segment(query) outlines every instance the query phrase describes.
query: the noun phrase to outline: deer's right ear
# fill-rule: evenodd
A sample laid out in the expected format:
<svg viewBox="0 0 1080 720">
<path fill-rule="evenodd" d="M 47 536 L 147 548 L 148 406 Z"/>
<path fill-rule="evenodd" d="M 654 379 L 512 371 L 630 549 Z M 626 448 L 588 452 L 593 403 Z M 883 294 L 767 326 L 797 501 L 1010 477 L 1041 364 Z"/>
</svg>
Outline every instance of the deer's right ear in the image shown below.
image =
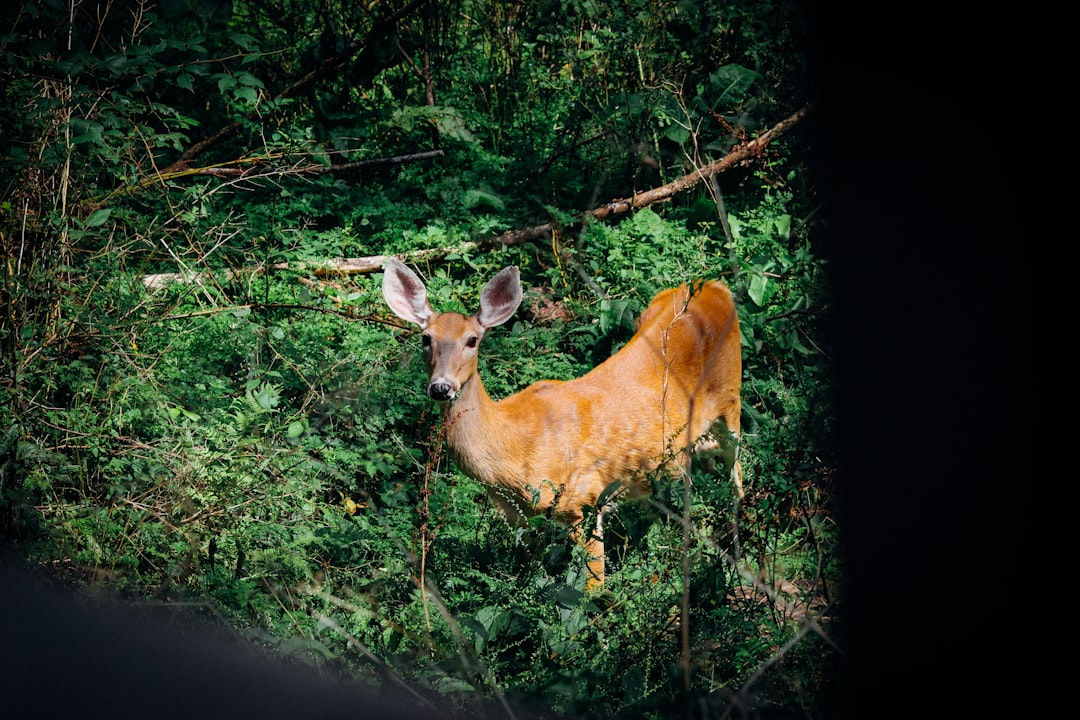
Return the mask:
<svg viewBox="0 0 1080 720">
<path fill-rule="evenodd" d="M 417 325 L 422 329 L 426 328 L 434 314 L 426 298 L 426 289 L 419 277 L 398 260 L 391 258 L 386 263 L 382 285 L 383 295 L 388 305 L 395 314 L 402 319 Z"/>
</svg>

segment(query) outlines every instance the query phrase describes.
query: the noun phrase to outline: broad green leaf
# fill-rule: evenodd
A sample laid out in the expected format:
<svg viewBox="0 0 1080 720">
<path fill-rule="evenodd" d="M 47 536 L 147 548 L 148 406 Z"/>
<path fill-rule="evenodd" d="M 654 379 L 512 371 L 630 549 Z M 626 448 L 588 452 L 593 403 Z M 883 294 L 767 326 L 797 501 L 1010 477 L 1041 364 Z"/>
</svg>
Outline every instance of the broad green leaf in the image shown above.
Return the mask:
<svg viewBox="0 0 1080 720">
<path fill-rule="evenodd" d="M 750 298 L 759 306 L 764 306 L 768 283 L 767 278 L 762 274 L 754 274 L 750 276 L 750 280 L 747 291 Z"/>
<path fill-rule="evenodd" d="M 110 208 L 104 208 L 93 212 L 86 220 L 84 224 L 85 228 L 97 227 L 105 223 L 108 219 L 112 211 Z"/>
<path fill-rule="evenodd" d="M 250 87 L 238 87 L 233 90 L 234 97 L 238 99 L 243 100 L 255 104 L 258 98 L 256 90 Z"/>
</svg>

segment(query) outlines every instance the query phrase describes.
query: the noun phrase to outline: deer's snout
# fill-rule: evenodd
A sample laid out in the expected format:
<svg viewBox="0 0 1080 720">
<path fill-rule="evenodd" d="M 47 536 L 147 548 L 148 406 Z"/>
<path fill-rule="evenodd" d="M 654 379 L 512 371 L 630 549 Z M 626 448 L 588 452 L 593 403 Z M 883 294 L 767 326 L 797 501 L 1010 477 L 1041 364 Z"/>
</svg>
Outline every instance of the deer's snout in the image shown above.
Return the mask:
<svg viewBox="0 0 1080 720">
<path fill-rule="evenodd" d="M 443 378 L 439 378 L 432 381 L 429 385 L 427 391 L 428 396 L 437 401 L 447 401 L 453 399 L 456 394 L 458 389 L 456 385 Z"/>
</svg>

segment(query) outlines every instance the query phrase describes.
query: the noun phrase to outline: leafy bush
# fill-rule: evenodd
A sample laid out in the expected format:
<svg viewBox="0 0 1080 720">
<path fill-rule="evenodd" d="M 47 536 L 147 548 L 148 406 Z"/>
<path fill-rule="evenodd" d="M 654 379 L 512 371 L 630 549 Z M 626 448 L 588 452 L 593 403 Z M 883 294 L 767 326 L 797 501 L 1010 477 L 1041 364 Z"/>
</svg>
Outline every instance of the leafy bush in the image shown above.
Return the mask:
<svg viewBox="0 0 1080 720">
<path fill-rule="evenodd" d="M 693 706 L 717 711 L 757 701 L 777 712 L 821 716 L 834 658 L 829 631 L 841 576 L 831 509 L 833 462 L 826 270 L 815 248 L 821 236 L 797 145 L 777 148 L 701 190 L 611 221 L 578 222 L 582 211 L 692 172 L 779 116 L 803 71 L 787 52 L 797 35 L 786 3 L 775 11 L 645 3 L 429 3 L 370 36 L 350 30 L 373 27 L 361 8 L 293 7 L 308 35 L 242 1 L 226 19 L 193 0 L 152 13 L 140 4 L 123 20 L 107 8 L 66 46 L 66 10 L 50 6 L 12 21 L 3 62 L 7 120 L 16 140 L 0 164 L 14 182 L 0 200 L 4 250 L 0 463 L 0 525 L 21 556 L 69 580 L 108 586 L 133 597 L 197 598 L 280 652 L 356 677 L 391 676 L 464 708 L 478 698 L 538 707 L 555 716 L 672 717 Z M 504 265 L 520 265 L 528 299 L 513 321 L 485 338 L 480 370 L 492 395 L 505 396 L 539 379 L 578 377 L 629 339 L 635 317 L 657 291 L 696 277 L 722 277 L 738 297 L 744 356 L 744 499 L 704 461 L 685 476 L 657 477 L 652 499 L 620 507 L 606 525 L 610 572 L 603 594 L 586 593 L 580 549 L 543 517 L 526 529 L 508 526 L 477 483 L 459 474 L 446 457 L 437 410 L 422 392 L 426 380 L 416 332 L 396 327 L 382 301 L 379 273 L 327 273 L 330 258 L 412 252 L 439 309 L 473 310 L 483 283 Z M 549 222 L 555 227 L 542 244 L 492 243 L 498 233 Z M 442 154 L 431 165 L 400 160 L 418 148 Z M 325 73 L 298 93 L 282 90 L 307 73 Z M 324 58 L 344 53 L 342 74 L 332 75 Z M 398 162 L 343 166 L 390 156 Z M 211 136 L 204 154 L 184 154 Z M 733 31 L 733 17 L 756 19 Z"/>
</svg>

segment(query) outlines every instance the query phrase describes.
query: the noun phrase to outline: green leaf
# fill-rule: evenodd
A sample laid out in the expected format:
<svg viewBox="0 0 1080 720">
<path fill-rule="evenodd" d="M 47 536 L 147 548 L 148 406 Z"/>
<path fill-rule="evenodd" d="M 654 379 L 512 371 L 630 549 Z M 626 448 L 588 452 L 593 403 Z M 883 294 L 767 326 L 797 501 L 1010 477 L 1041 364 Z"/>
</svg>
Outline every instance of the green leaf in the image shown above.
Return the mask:
<svg viewBox="0 0 1080 720">
<path fill-rule="evenodd" d="M 777 233 L 785 240 L 790 238 L 791 228 L 791 221 L 792 219 L 790 214 L 783 214 L 776 217 L 774 221 Z"/>
<path fill-rule="evenodd" d="M 664 133 L 665 137 L 674 142 L 680 144 L 684 144 L 690 139 L 691 135 L 688 129 L 680 125 L 672 124 L 666 128 Z"/>
<path fill-rule="evenodd" d="M 252 104 L 256 104 L 258 97 L 256 90 L 250 87 L 238 87 L 234 89 L 233 94 L 235 98 L 246 101 Z"/>
<path fill-rule="evenodd" d="M 230 37 L 234 43 L 244 50 L 249 52 L 258 49 L 258 42 L 254 37 L 245 33 L 233 33 Z"/>
<path fill-rule="evenodd" d="M 601 332 L 606 334 L 622 326 L 632 326 L 633 320 L 629 301 L 622 299 L 605 299 L 601 301 L 600 316 L 600 326 Z"/>
<path fill-rule="evenodd" d="M 265 86 L 260 79 L 252 74 L 247 72 L 241 72 L 237 74 L 237 81 L 242 85 L 254 88 L 262 88 Z"/>
<path fill-rule="evenodd" d="M 84 227 L 88 228 L 101 226 L 107 221 L 111 213 L 110 207 L 93 212 L 84 222 Z"/>
<path fill-rule="evenodd" d="M 89 142 L 96 143 L 102 143 L 103 139 L 104 127 L 99 123 L 79 118 L 73 118 L 70 123 L 73 133 L 72 144 L 80 144 Z"/>
<path fill-rule="evenodd" d="M 122 54 L 116 54 L 105 59 L 105 65 L 116 74 L 119 74 L 128 67 L 129 61 L 126 55 Z"/>
<path fill-rule="evenodd" d="M 710 83 L 717 89 L 721 91 L 720 97 L 716 100 L 714 104 L 732 104 L 741 102 L 744 98 L 748 89 L 758 77 L 758 73 L 735 63 L 731 63 L 718 68 L 710 77 Z"/>
<path fill-rule="evenodd" d="M 750 278 L 748 289 L 748 296 L 759 306 L 764 306 L 768 289 L 768 279 L 762 274 L 753 274 Z"/>
</svg>

